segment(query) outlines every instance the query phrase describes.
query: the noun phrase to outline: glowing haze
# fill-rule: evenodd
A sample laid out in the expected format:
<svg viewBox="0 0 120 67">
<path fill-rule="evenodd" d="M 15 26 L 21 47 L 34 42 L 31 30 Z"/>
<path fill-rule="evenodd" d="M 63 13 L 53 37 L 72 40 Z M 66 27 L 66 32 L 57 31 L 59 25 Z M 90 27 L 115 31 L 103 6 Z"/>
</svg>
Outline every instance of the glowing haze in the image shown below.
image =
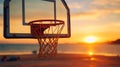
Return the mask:
<svg viewBox="0 0 120 67">
<path fill-rule="evenodd" d="M 98 39 L 94 36 L 89 36 L 85 37 L 83 41 L 86 43 L 95 43 L 97 40 Z"/>
<path fill-rule="evenodd" d="M 71 28 L 72 34 L 71 38 L 67 39 L 60 39 L 59 43 L 71 43 L 84 42 L 84 38 L 88 43 L 89 39 L 92 39 L 91 42 L 102 42 L 115 40 L 120 38 L 120 18 L 119 20 L 120 16 L 120 0 L 66 0 L 70 8 L 71 12 Z M 5 39 L 3 36 L 3 0 L 0 0 L 0 21 L 1 19 L 0 24 L 0 43 L 37 43 L 37 40 L 33 39 L 16 39 L 18 40 L 14 39 L 10 40 L 11 39 Z M 89 37 L 87 36 L 92 36 L 91 35 L 95 37 Z"/>
</svg>

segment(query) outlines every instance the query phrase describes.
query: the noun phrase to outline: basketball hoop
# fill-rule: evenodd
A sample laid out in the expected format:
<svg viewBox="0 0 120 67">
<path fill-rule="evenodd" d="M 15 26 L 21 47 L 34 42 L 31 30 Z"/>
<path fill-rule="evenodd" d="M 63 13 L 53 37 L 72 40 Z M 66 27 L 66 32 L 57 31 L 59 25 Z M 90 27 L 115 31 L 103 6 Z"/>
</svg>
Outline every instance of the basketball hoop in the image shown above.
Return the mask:
<svg viewBox="0 0 120 67">
<path fill-rule="evenodd" d="M 57 53 L 57 48 L 59 36 L 60 35 L 62 30 L 64 26 L 64 21 L 60 20 L 34 20 L 36 21 L 32 21 L 29 23 L 31 26 L 31 32 L 32 36 L 33 36 L 38 39 L 39 47 L 40 45 L 39 51 L 39 55 L 38 53 L 39 57 L 51 57 L 56 55 Z"/>
</svg>

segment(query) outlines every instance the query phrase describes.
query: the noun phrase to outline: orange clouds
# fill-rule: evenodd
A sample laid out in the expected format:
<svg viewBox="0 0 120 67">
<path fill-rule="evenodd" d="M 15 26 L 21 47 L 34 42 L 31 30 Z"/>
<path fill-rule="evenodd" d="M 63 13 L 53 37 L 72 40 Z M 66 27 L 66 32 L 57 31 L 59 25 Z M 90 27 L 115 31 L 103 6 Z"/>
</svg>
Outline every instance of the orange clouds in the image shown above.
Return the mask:
<svg viewBox="0 0 120 67">
<path fill-rule="evenodd" d="M 70 3 L 70 5 L 71 9 L 75 9 L 73 10 L 72 11 L 72 18 L 76 20 L 76 19 L 79 20 L 77 19 L 88 20 L 95 20 L 100 18 L 101 17 L 106 17 L 112 14 L 112 13 L 119 14 L 120 14 L 120 7 L 119 3 L 120 5 L 120 0 L 94 0 L 89 2 L 83 1 Z"/>
<path fill-rule="evenodd" d="M 115 9 L 117 10 L 113 10 L 114 13 L 120 14 L 120 9 Z"/>
<path fill-rule="evenodd" d="M 83 6 L 79 3 L 75 2 L 74 3 L 70 3 L 69 6 L 71 9 L 75 8 L 78 9 L 79 9 Z"/>
<path fill-rule="evenodd" d="M 100 15 L 100 13 L 98 12 L 79 12 L 77 13 L 73 13 L 72 15 L 72 19 L 75 20 L 97 20 L 97 19 Z"/>
<path fill-rule="evenodd" d="M 90 8 L 93 9 L 101 11 L 102 9 L 102 11 L 106 11 L 109 12 L 107 11 L 111 12 L 115 13 L 114 12 L 116 13 L 120 13 L 120 7 L 119 3 L 120 5 L 120 0 L 93 0 L 90 5 L 91 5 Z"/>
<path fill-rule="evenodd" d="M 120 2 L 120 0 L 94 0 L 90 3 L 92 4 L 101 6 L 105 6 L 109 5 L 114 6 L 119 6 Z"/>
</svg>

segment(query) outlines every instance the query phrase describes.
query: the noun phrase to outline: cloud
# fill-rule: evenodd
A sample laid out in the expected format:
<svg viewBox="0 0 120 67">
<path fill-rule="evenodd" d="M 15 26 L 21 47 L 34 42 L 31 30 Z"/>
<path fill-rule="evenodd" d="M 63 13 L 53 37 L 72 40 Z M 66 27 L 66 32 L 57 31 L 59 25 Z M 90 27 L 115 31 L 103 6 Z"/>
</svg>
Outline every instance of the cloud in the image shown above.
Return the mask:
<svg viewBox="0 0 120 67">
<path fill-rule="evenodd" d="M 86 1 L 82 0 L 79 1 L 77 0 L 74 2 L 70 0 L 72 2 L 69 2 L 69 6 L 71 9 L 72 19 L 76 19 L 79 20 L 77 19 L 88 20 L 94 20 L 98 19 L 105 18 L 112 14 L 120 14 L 120 7 L 119 3 L 120 5 L 120 0 L 91 0 L 93 1 L 89 0 L 84 0 Z"/>
<path fill-rule="evenodd" d="M 77 13 L 72 13 L 72 18 L 76 20 L 96 20 L 100 15 L 100 13 L 96 12 L 75 12 Z"/>
<path fill-rule="evenodd" d="M 120 9 L 115 9 L 111 11 L 113 11 L 113 13 L 120 14 Z"/>
<path fill-rule="evenodd" d="M 119 6 L 120 2 L 120 0 L 94 0 L 90 3 L 93 5 L 102 6 Z"/>
<path fill-rule="evenodd" d="M 91 5 L 90 8 L 94 10 L 102 11 L 112 13 L 120 13 L 120 7 L 119 3 L 120 5 L 120 0 L 93 0 L 90 5 Z"/>
<path fill-rule="evenodd" d="M 120 5 L 120 0 L 91 0 L 93 1 L 89 1 L 89 4 L 87 1 L 88 4 L 87 5 L 81 4 L 81 8 L 80 8 L 78 13 L 77 11 L 72 14 L 73 18 L 75 18 L 75 17 L 79 19 L 81 18 L 82 19 L 87 20 L 91 20 L 89 19 L 93 20 L 97 19 L 106 18 L 110 16 L 111 15 L 115 15 L 120 14 L 120 7 L 119 3 Z M 82 3 L 84 3 L 83 1 Z"/>
<path fill-rule="evenodd" d="M 69 6 L 71 9 L 79 9 L 83 6 L 81 4 L 77 2 L 72 2 L 74 3 L 70 3 Z"/>
<path fill-rule="evenodd" d="M 70 6 L 71 12 L 73 12 L 84 11 L 88 10 L 90 5 L 89 5 L 91 0 L 74 0 L 76 1 L 72 0 L 73 1 L 70 0 L 70 2 L 68 2 L 69 8 Z"/>
<path fill-rule="evenodd" d="M 76 15 L 87 16 L 95 14 L 94 12 L 81 12 L 73 14 Z"/>
</svg>

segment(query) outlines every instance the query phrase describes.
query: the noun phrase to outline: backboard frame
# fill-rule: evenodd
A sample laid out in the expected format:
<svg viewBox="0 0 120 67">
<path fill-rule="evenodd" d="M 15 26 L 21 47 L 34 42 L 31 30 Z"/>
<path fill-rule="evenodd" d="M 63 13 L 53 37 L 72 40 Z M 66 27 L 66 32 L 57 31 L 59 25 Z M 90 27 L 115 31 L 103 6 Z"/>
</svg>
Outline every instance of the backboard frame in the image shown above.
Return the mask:
<svg viewBox="0 0 120 67">
<path fill-rule="evenodd" d="M 4 37 L 7 38 L 36 38 L 31 35 L 32 34 L 26 33 L 10 33 L 10 5 L 9 7 L 10 3 L 11 0 L 4 0 Z M 67 34 L 62 34 L 58 37 L 61 38 L 69 38 L 71 35 L 71 30 L 70 17 L 70 10 L 65 0 L 61 0 L 61 1 L 63 4 L 67 12 L 67 27 L 68 25 L 67 30 Z M 25 16 L 24 12 L 25 14 L 25 11 L 24 4 L 25 6 L 24 1 L 25 0 L 22 0 L 22 8 L 23 6 L 22 11 L 23 16 L 22 14 L 23 17 L 22 19 L 23 23 L 23 26 L 30 25 L 27 23 L 25 23 L 25 18 L 24 20 Z M 54 20 L 56 20 L 56 0 L 51 0 L 54 1 L 54 14 L 55 12 L 54 16 Z M 54 36 L 50 34 L 49 35 L 50 38 Z"/>
</svg>

